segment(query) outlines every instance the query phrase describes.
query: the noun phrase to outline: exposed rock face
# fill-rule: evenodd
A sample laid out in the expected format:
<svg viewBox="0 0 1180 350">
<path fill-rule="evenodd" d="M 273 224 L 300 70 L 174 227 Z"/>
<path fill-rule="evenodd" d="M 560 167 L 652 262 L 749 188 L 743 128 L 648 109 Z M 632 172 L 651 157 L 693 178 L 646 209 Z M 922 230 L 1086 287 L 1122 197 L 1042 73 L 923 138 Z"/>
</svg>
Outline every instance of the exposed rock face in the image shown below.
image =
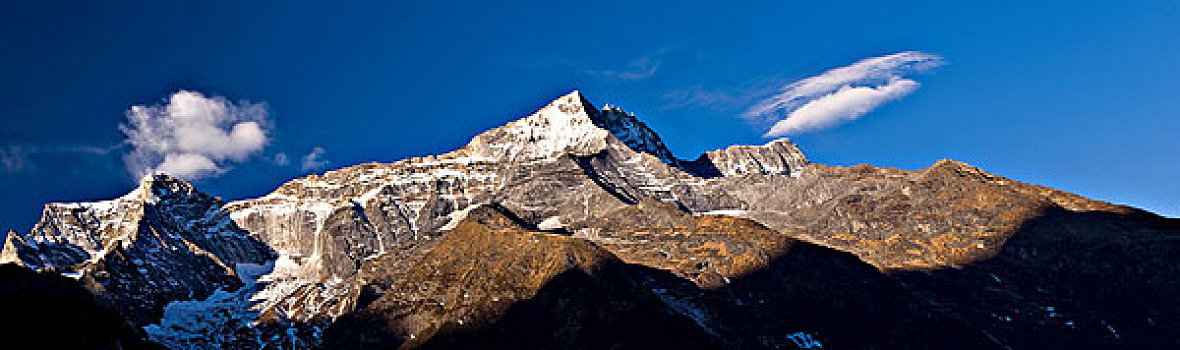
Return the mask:
<svg viewBox="0 0 1180 350">
<path fill-rule="evenodd" d="M 579 93 L 575 91 L 576 97 L 580 99 L 579 103 L 586 108 L 590 108 L 587 112 L 596 125 L 611 132 L 614 137 L 628 146 L 632 150 L 653 155 L 668 165 L 676 165 L 682 162 L 674 157 L 656 133 L 632 114 L 624 112 L 621 108 L 608 106 L 596 112 L 593 109 L 592 105 L 582 97 Z"/>
<path fill-rule="evenodd" d="M 31 267 L 61 272 L 79 279 L 87 288 L 108 302 L 122 315 L 136 324 L 147 324 L 158 318 L 167 303 L 177 300 L 203 299 L 219 288 L 240 286 L 234 269 L 240 264 L 262 264 L 274 258 L 269 248 L 236 227 L 221 208 L 223 204 L 219 199 L 198 192 L 187 182 L 164 175 L 148 175 L 142 180 L 139 189 L 115 200 L 86 203 L 57 203 L 46 205 L 41 219 L 28 235 L 22 237 L 10 233 L 6 240 L 2 263 L 9 262 Z"/>
<path fill-rule="evenodd" d="M 368 163 L 290 181 L 264 197 L 223 204 L 179 181 L 158 176 L 130 195 L 110 202 L 47 206 L 45 218 L 27 235 L 8 234 L 0 259 L 48 270 L 79 273 L 93 291 L 108 298 L 134 323 L 154 323 L 171 300 L 164 321 L 147 329 L 153 338 L 175 348 L 281 346 L 340 348 L 636 348 L 909 348 L 1166 347 L 1180 343 L 1180 303 L 1170 296 L 1180 293 L 1180 221 L 999 177 L 949 159 L 917 172 L 868 166 L 836 167 L 813 164 L 788 139 L 709 152 L 692 161 L 677 160 L 649 127 L 619 108 L 595 108 L 575 91 L 522 119 L 483 133 L 455 152 L 388 163 Z M 245 287 L 213 293 L 218 287 Z"/>
</svg>

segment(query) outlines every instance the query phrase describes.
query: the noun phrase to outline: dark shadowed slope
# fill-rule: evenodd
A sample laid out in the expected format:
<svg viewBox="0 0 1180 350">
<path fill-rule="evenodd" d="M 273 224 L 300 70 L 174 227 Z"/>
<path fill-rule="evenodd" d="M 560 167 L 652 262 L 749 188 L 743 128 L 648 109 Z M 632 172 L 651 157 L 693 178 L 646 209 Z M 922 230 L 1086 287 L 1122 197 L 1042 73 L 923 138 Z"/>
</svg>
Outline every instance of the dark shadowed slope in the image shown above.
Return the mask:
<svg viewBox="0 0 1180 350">
<path fill-rule="evenodd" d="M 121 317 L 111 310 L 99 304 L 92 295 L 75 281 L 52 273 L 41 273 L 13 264 L 0 264 L 0 298 L 2 302 L 4 315 L 0 319 L 0 337 L 6 340 L 5 348 L 20 349 L 23 343 L 29 349 L 163 349 L 162 346 L 143 340 L 143 332 L 126 325 Z"/>
</svg>

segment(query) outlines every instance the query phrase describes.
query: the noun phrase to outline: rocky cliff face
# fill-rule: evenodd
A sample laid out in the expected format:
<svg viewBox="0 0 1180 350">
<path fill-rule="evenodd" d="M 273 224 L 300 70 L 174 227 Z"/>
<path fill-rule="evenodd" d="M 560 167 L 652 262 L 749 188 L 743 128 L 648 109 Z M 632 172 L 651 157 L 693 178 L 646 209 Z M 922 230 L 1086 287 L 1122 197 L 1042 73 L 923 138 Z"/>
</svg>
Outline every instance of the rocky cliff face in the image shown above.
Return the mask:
<svg viewBox="0 0 1180 350">
<path fill-rule="evenodd" d="M 8 234 L 0 259 L 77 276 L 135 323 L 146 324 L 153 339 L 175 348 L 282 346 L 340 348 L 463 348 L 478 344 L 486 348 L 817 348 L 1011 348 L 1076 346 L 1154 347 L 1175 345 L 1180 304 L 1168 296 L 1180 291 L 1178 220 L 1002 178 L 949 159 L 917 172 L 868 166 L 834 167 L 810 163 L 795 144 L 781 139 L 762 146 L 734 146 L 687 161 L 675 158 L 656 134 L 631 114 L 614 107 L 595 108 L 575 90 L 524 118 L 475 136 L 468 145 L 449 153 L 388 163 L 367 163 L 294 180 L 260 198 L 223 204 L 166 175 L 152 177 L 130 195 L 109 202 L 49 205 L 42 221 L 28 235 Z"/>
</svg>

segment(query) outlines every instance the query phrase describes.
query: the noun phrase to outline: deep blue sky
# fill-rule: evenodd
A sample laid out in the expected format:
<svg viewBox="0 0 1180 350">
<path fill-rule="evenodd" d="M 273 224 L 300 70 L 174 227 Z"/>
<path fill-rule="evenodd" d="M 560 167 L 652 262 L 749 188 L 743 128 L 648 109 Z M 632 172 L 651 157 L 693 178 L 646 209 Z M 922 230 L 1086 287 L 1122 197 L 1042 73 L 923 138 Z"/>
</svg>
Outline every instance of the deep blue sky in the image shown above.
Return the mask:
<svg viewBox="0 0 1180 350">
<path fill-rule="evenodd" d="M 863 163 L 917 170 L 945 157 L 962 160 L 1003 176 L 1071 191 L 1093 198 L 1142 207 L 1168 216 L 1180 216 L 1180 67 L 1180 1 L 994 1 L 970 5 L 959 2 L 806 1 L 717 6 L 715 1 L 641 2 L 408 2 L 385 4 L 139 2 L 9 3 L 0 4 L 0 147 L 31 149 L 23 166 L 0 173 L 0 228 L 29 229 L 44 202 L 115 198 L 134 186 L 120 159 L 121 148 L 106 155 L 72 151 L 79 147 L 111 147 L 124 139 L 118 128 L 130 106 L 158 103 L 180 88 L 267 104 L 276 128 L 264 152 L 221 176 L 195 181 L 201 190 L 230 199 L 262 195 L 288 179 L 304 174 L 297 166 L 279 167 L 266 160 L 279 151 L 297 157 L 321 145 L 332 168 L 368 161 L 389 161 L 452 150 L 480 131 L 524 115 L 575 87 L 597 104 L 618 104 L 642 117 L 682 159 L 732 144 L 761 144 L 763 131 L 735 117 L 745 107 L 740 96 L 870 57 L 912 49 L 943 56 L 950 64 L 917 78 L 923 85 L 914 93 L 874 111 L 855 122 L 792 137 L 815 162 L 840 165 Z M 711 103 L 678 101 L 689 91 L 716 97 Z"/>
</svg>

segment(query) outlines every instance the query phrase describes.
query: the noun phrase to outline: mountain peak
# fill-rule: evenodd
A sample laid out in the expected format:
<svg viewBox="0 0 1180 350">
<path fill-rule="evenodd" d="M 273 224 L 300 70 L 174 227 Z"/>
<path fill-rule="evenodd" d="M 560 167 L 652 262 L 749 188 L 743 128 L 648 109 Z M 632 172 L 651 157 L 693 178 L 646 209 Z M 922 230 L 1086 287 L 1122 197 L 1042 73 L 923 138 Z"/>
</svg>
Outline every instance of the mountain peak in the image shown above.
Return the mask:
<svg viewBox="0 0 1180 350">
<path fill-rule="evenodd" d="M 599 110 L 590 103 L 578 89 L 557 98 L 533 114 L 476 136 L 464 149 L 467 155 L 503 159 L 543 159 L 566 153 L 579 154 L 591 154 L 605 149 L 608 137 L 612 135 L 635 151 L 650 154 L 671 165 L 679 164 L 655 132 L 633 115 L 617 107 L 610 107 Z"/>
<path fill-rule="evenodd" d="M 195 188 L 192 184 L 187 181 L 169 174 L 161 172 L 146 174 L 140 179 L 138 187 L 120 199 L 130 199 L 148 201 L 154 201 L 163 197 L 169 197 L 176 195 L 206 197 L 206 195 Z"/>
<path fill-rule="evenodd" d="M 187 184 L 187 181 L 164 172 L 148 173 L 139 179 L 140 187 L 153 187 L 157 185 L 163 185 L 180 183 Z"/>
<path fill-rule="evenodd" d="M 538 111 L 538 115 L 541 111 L 550 110 L 555 110 L 565 114 L 575 115 L 582 114 L 588 117 L 592 114 L 595 108 L 583 95 L 579 90 L 572 90 L 572 91 L 553 100 L 540 110 Z"/>
<path fill-rule="evenodd" d="M 25 244 L 21 236 L 16 232 L 10 230 L 5 236 L 2 247 L 0 245 L 0 264 L 12 263 L 22 266 L 26 266 L 25 262 L 19 257 L 19 251 Z"/>
<path fill-rule="evenodd" d="M 580 90 L 576 89 L 575 89 L 564 95 L 563 94 L 562 98 L 571 98 L 578 99 L 584 102 L 586 101 Z"/>
<path fill-rule="evenodd" d="M 583 98 L 579 91 L 575 90 L 554 100 L 530 115 L 478 135 L 461 151 L 466 155 L 507 160 L 532 160 L 549 158 L 567 153 L 580 154 L 592 154 L 605 148 L 609 132 L 595 125 L 591 115 L 594 111 L 593 106 Z"/>
</svg>

